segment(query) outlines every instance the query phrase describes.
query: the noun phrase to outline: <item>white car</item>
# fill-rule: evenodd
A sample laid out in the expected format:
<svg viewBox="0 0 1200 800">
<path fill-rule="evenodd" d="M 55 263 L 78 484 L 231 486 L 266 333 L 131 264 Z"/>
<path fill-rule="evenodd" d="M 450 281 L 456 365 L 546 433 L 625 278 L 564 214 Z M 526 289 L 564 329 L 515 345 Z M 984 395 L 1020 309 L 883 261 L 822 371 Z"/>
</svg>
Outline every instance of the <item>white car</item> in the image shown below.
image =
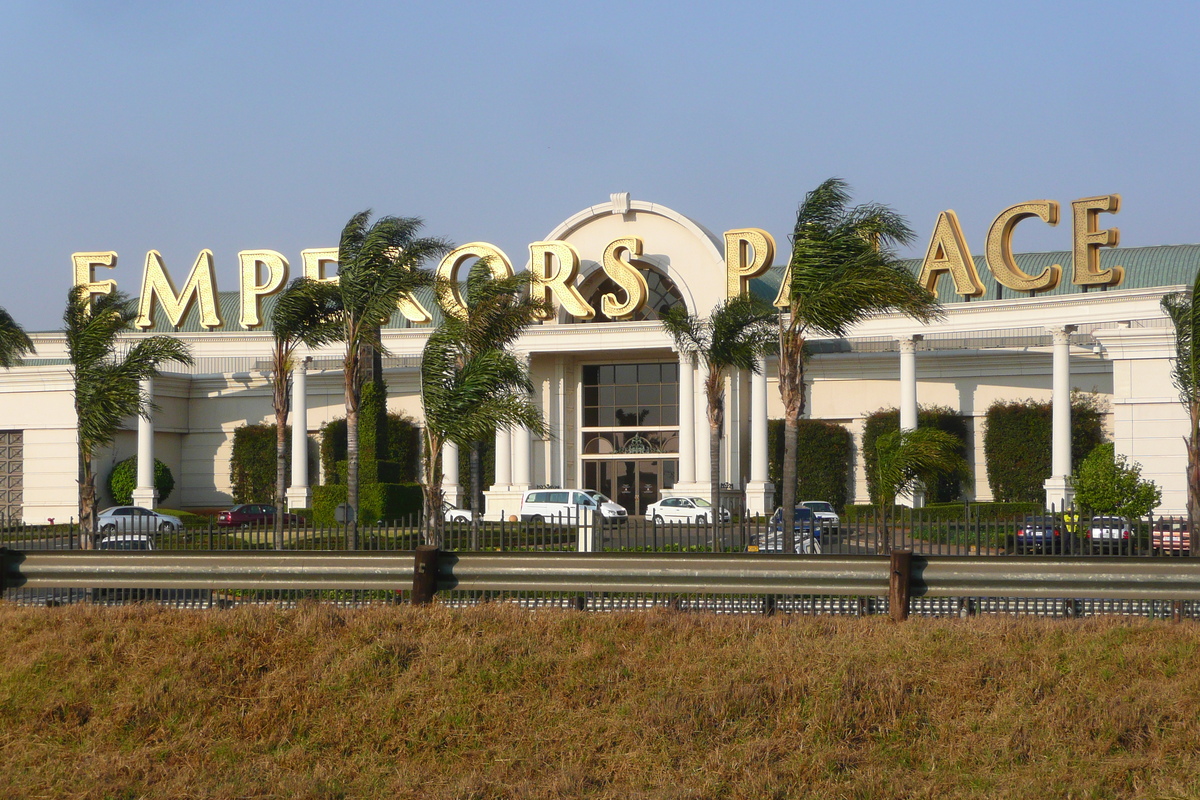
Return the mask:
<svg viewBox="0 0 1200 800">
<path fill-rule="evenodd" d="M 796 504 L 807 508 L 813 511 L 817 526 L 826 530 L 836 530 L 840 528 L 840 518 L 831 504 L 825 501 L 804 500 Z"/>
<path fill-rule="evenodd" d="M 136 506 L 119 506 L 102 510 L 97 518 L 96 527 L 103 533 L 139 533 L 170 532 L 182 530 L 183 526 L 179 518 Z"/>
<path fill-rule="evenodd" d="M 470 523 L 474 518 L 474 513 L 472 510 L 455 508 L 450 502 L 444 502 L 442 507 L 445 521 L 455 523 Z"/>
<path fill-rule="evenodd" d="M 155 549 L 151 537 L 144 534 L 120 534 L 101 538 L 95 547 L 100 550 L 137 551 Z"/>
<path fill-rule="evenodd" d="M 645 512 L 646 519 L 658 524 L 669 522 L 709 523 L 714 520 L 713 507 L 707 499 L 699 497 L 669 497 L 647 506 Z M 732 519 L 728 509 L 721 509 L 720 520 L 727 523 Z"/>
</svg>

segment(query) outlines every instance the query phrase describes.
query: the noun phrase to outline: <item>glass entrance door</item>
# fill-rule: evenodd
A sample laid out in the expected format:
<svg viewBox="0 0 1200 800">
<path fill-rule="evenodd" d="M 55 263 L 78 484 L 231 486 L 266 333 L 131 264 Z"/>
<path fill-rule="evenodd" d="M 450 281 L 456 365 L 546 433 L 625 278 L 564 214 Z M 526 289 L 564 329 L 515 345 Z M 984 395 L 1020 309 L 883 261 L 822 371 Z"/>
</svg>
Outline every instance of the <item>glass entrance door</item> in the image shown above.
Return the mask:
<svg viewBox="0 0 1200 800">
<path fill-rule="evenodd" d="M 675 485 L 678 459 L 629 459 L 625 460 L 588 460 L 584 462 L 584 488 L 594 489 L 606 495 L 625 508 L 630 515 L 644 515 L 646 506 L 659 500 L 661 489 Z"/>
</svg>

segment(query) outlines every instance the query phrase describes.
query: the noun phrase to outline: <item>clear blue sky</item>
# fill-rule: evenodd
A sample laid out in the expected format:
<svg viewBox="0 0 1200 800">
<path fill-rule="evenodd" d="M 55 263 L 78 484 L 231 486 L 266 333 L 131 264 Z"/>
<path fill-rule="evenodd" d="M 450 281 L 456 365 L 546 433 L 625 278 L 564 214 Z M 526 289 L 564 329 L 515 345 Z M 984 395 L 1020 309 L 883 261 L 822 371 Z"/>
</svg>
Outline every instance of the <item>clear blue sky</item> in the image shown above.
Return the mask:
<svg viewBox="0 0 1200 800">
<path fill-rule="evenodd" d="M 922 254 L 938 212 L 954 208 L 976 255 L 993 216 L 1012 203 L 1043 198 L 1061 202 L 1111 192 L 1123 194 L 1122 212 L 1106 219 L 1130 246 L 1200 242 L 1197 202 L 1200 173 L 1200 4 L 1185 2 L 810 3 L 640 2 L 212 2 L 9 0 L 0 32 L 0 303 L 31 331 L 56 329 L 71 280 L 72 251 L 116 250 L 119 288 L 136 295 L 147 250 L 159 249 L 179 285 L 202 247 L 214 250 L 220 290 L 237 290 L 236 253 L 244 249 L 278 249 L 298 268 L 302 248 L 335 246 L 343 222 L 357 210 L 425 218 L 427 232 L 461 243 L 480 239 L 501 246 L 520 269 L 528 247 L 568 216 L 619 191 L 668 206 L 719 232 L 744 225 L 766 228 L 785 247 L 797 204 L 806 191 L 833 174 L 850 181 L 857 201 L 883 201 L 909 217 Z M 1069 248 L 1069 216 L 1056 229 L 1027 222 L 1017 233 L 1017 251 Z"/>
</svg>

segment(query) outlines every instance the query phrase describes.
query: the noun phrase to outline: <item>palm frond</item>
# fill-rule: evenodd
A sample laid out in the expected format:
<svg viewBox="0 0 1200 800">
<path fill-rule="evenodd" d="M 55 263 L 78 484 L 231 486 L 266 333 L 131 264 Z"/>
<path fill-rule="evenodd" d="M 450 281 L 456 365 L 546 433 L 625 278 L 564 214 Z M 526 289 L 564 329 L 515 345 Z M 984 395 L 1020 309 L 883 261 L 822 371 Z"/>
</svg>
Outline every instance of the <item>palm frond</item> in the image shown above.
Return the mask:
<svg viewBox="0 0 1200 800">
<path fill-rule="evenodd" d="M 1195 302 L 1200 293 L 1200 272 L 1198 272 L 1192 290 L 1165 296 L 1161 302 L 1162 308 L 1169 316 L 1174 326 L 1176 345 L 1176 355 L 1172 373 L 1174 382 L 1185 405 L 1195 404 L 1200 395 L 1200 354 L 1195 343 L 1200 340 L 1200 306 Z"/>
<path fill-rule="evenodd" d="M 16 321 L 5 309 L 0 308 L 0 368 L 8 368 L 20 364 L 23 355 L 32 354 L 35 349 L 32 341 L 21 326 Z"/>
</svg>

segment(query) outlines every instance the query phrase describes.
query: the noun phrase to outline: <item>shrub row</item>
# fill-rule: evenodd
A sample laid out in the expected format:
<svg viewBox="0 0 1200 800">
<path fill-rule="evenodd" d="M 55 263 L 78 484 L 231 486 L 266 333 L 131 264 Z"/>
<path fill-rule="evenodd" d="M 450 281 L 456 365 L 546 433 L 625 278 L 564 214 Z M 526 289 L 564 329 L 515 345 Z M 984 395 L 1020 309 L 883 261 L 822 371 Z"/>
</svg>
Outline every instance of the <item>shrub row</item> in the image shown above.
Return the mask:
<svg viewBox="0 0 1200 800">
<path fill-rule="evenodd" d="M 803 419 L 798 422 L 797 443 L 797 471 L 796 500 L 814 499 L 828 501 L 837 509 L 844 507 L 848 498 L 853 464 L 853 434 L 840 424 L 819 420 Z M 776 488 L 775 506 L 782 501 L 782 468 L 784 452 L 784 420 L 770 420 L 768 424 L 768 476 Z"/>
<path fill-rule="evenodd" d="M 1044 482 L 1052 476 L 1052 403 L 1026 400 L 994 403 L 988 409 L 984 444 L 988 481 L 993 495 L 998 501 L 1019 502 L 1034 502 L 1044 500 Z M 1098 445 L 1104 441 L 1103 411 L 1095 396 L 1075 392 L 1071 402 L 1072 444 L 1072 463 L 1078 464 Z"/>
</svg>

